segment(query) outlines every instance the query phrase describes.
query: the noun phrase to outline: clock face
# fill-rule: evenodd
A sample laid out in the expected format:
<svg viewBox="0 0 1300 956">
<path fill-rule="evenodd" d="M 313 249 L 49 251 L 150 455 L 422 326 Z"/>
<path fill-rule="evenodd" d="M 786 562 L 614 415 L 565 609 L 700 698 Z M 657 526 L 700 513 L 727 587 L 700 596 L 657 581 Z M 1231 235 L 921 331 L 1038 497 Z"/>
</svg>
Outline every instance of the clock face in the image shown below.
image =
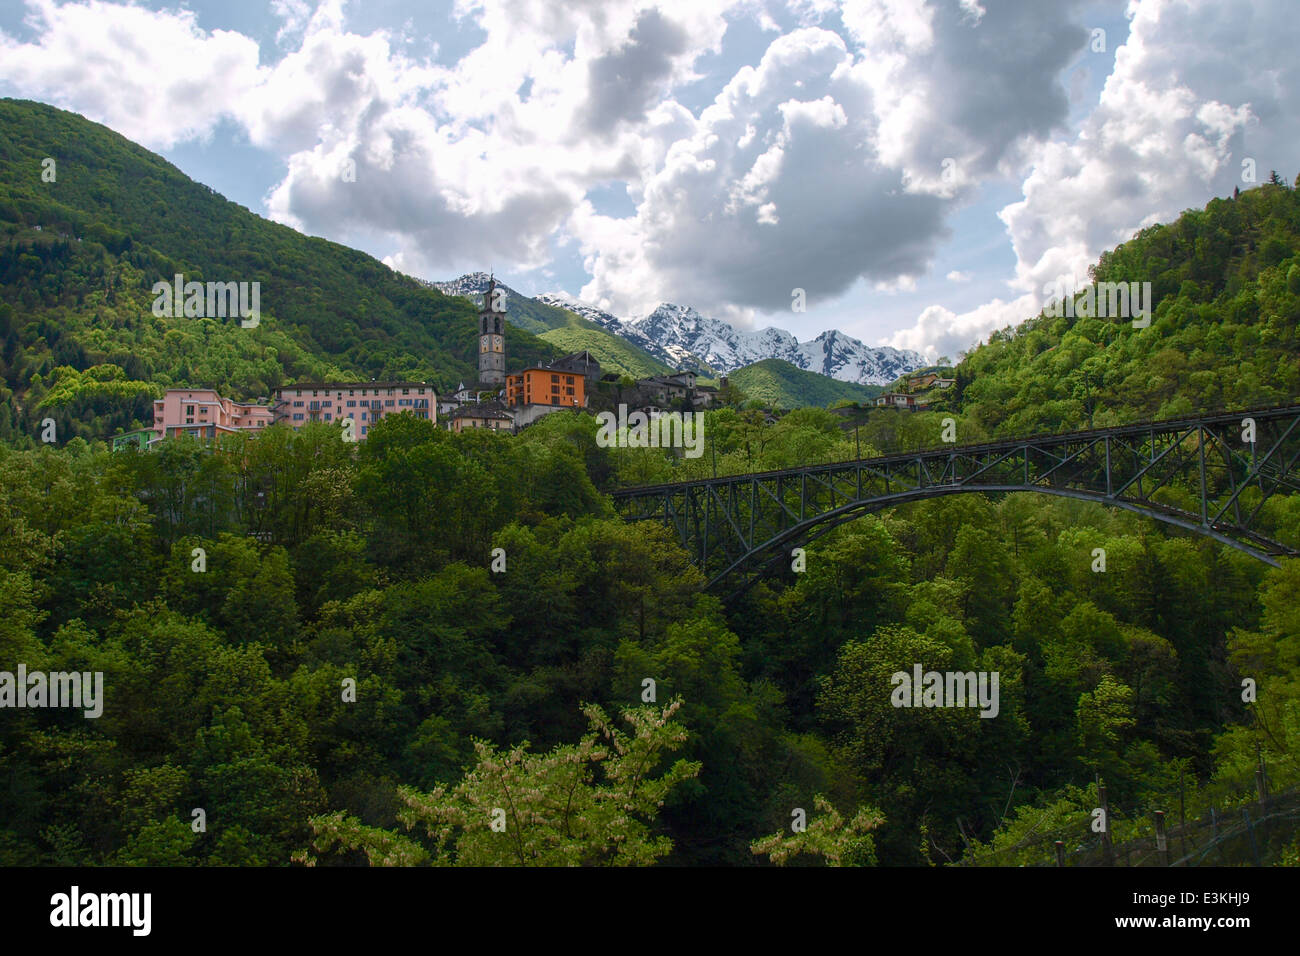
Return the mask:
<svg viewBox="0 0 1300 956">
<path fill-rule="evenodd" d="M 495 335 L 491 337 L 492 339 L 492 350 L 496 352 L 501 352 L 503 349 L 503 337 L 499 335 Z"/>
<path fill-rule="evenodd" d="M 493 337 L 486 335 L 482 335 L 480 342 L 480 351 L 485 352 L 489 351 L 490 345 L 490 339 Z"/>
</svg>

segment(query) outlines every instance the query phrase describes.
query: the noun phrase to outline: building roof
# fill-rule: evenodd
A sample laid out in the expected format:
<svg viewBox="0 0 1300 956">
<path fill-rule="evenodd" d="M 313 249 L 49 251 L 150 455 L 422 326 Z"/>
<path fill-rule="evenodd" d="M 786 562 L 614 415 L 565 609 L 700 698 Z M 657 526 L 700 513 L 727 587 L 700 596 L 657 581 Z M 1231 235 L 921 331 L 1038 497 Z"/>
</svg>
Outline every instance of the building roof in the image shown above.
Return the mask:
<svg viewBox="0 0 1300 956">
<path fill-rule="evenodd" d="M 550 366 L 534 365 L 523 368 L 516 372 L 508 372 L 507 377 L 515 377 L 523 374 L 529 371 L 537 371 L 555 374 L 582 374 L 574 370 L 557 369 Z"/>
<path fill-rule="evenodd" d="M 272 391 L 281 391 L 289 389 L 307 389 L 326 390 L 348 388 L 380 388 L 403 387 L 419 387 L 434 388 L 433 384 L 426 382 L 400 381 L 378 382 L 326 382 L 322 383 L 304 382 L 280 385 Z"/>
<path fill-rule="evenodd" d="M 497 401 L 463 404 L 451 413 L 450 418 L 455 419 L 473 418 L 506 420 L 513 421 L 513 416 Z"/>
<path fill-rule="evenodd" d="M 598 370 L 600 367 L 600 362 L 587 350 L 582 350 L 559 357 L 552 361 L 549 367 L 554 368 L 558 368 L 567 363 L 576 365 L 595 366 Z"/>
</svg>

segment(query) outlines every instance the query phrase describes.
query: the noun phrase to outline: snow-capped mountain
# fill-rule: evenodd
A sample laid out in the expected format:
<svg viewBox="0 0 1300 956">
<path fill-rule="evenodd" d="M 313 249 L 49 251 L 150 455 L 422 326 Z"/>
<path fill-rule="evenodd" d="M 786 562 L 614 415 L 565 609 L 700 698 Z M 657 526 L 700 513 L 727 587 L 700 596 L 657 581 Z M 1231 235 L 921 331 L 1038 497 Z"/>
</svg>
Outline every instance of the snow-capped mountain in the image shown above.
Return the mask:
<svg viewBox="0 0 1300 956">
<path fill-rule="evenodd" d="M 617 317 L 594 306 L 578 301 L 560 293 L 544 293 L 534 297 L 538 302 L 555 307 L 566 309 L 573 312 L 581 317 L 593 322 L 612 333 L 627 336 L 629 332 L 628 326 Z"/>
<path fill-rule="evenodd" d="M 756 331 L 739 330 L 724 321 L 706 317 L 693 308 L 665 303 L 643 317 L 624 319 L 558 292 L 534 296 L 534 302 L 569 310 L 637 346 L 677 370 L 725 374 L 768 358 L 778 358 L 801 368 L 842 381 L 881 386 L 928 364 L 918 352 L 887 347 L 873 347 L 833 329 L 802 343 L 787 331 L 771 327 Z M 447 294 L 463 296 L 479 301 L 488 284 L 488 274 L 475 272 L 447 282 L 426 283 Z M 510 290 L 510 300 L 526 298 Z"/>
<path fill-rule="evenodd" d="M 543 294 L 536 299 L 551 305 L 566 308 L 633 342 L 675 368 L 684 369 L 701 362 L 723 374 L 768 358 L 778 358 L 798 367 L 840 380 L 880 386 L 927 364 L 918 352 L 887 347 L 871 347 L 852 337 L 833 329 L 803 344 L 787 331 L 771 327 L 751 332 L 736 329 L 727 322 L 703 316 L 693 308 L 663 303 L 647 316 L 626 321 L 594 307 L 557 294 Z"/>
<path fill-rule="evenodd" d="M 461 276 L 451 281 L 430 281 L 417 278 L 418 282 L 436 289 L 446 295 L 464 297 L 478 301 L 485 292 L 488 286 L 490 278 L 489 273 L 473 272 Z M 507 289 L 503 282 L 498 280 L 497 285 Z M 510 290 L 511 297 L 518 294 Z"/>
</svg>

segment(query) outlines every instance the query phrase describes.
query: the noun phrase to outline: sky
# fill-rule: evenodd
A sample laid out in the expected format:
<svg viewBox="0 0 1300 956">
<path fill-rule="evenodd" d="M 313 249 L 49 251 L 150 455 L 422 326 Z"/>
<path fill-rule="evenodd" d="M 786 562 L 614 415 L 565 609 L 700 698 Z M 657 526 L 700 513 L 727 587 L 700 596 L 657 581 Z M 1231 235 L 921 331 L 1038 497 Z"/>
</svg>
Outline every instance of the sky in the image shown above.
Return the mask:
<svg viewBox="0 0 1300 956">
<path fill-rule="evenodd" d="M 1265 180 L 1272 168 L 1291 181 L 1300 170 L 1300 75 L 1296 0 L 1108 0 L 670 0 L 303 0 L 115 3 L 98 0 L 5 0 L 0 6 L 0 95 L 48 102 L 101 123 L 163 156 L 188 175 L 262 216 L 364 250 L 403 272 L 435 281 L 490 269 L 521 293 L 561 292 L 628 319 L 671 301 L 749 329 L 777 326 L 804 340 L 832 327 L 870 343 L 954 358 L 989 333 L 1037 314 L 1054 283 L 1083 282 L 1097 256 L 1143 228 Z"/>
</svg>

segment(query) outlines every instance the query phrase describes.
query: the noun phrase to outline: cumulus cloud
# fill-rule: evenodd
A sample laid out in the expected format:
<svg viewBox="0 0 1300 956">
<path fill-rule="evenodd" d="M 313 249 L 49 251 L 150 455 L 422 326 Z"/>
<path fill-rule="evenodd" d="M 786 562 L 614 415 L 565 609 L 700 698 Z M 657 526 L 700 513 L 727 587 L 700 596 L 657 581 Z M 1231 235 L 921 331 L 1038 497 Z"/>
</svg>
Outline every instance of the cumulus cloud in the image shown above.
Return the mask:
<svg viewBox="0 0 1300 956">
<path fill-rule="evenodd" d="M 53 0 L 28 0 L 26 23 L 34 29 L 35 40 L 24 43 L 0 32 L 0 81 L 26 96 L 86 115 L 151 148 L 167 148 L 181 141 L 209 135 L 221 117 L 235 113 L 263 78 L 257 42 L 238 33 L 224 30 L 203 31 L 192 11 L 156 11 L 94 0 L 59 5 Z"/>
<path fill-rule="evenodd" d="M 671 21 L 655 8 L 640 11 L 625 45 L 592 59 L 588 67 L 591 96 L 587 122 L 589 129 L 598 132 L 608 132 L 617 122 L 642 120 L 672 73 L 674 60 L 688 50 L 688 37 L 683 27 Z"/>
<path fill-rule="evenodd" d="M 1107 79 L 1097 106 L 1075 132 L 1032 145 L 1024 155 L 1023 198 L 1000 211 L 1018 261 L 1010 287 L 1024 294 L 1007 302 L 1000 299 L 960 314 L 935 305 L 923 311 L 912 327 L 898 332 L 888 341 L 933 354 L 967 347 L 990 331 L 1028 319 L 1046 304 L 1045 286 L 1059 280 L 1083 283 L 1100 254 L 1149 225 L 1171 220 L 1186 208 L 1202 207 L 1210 197 L 1252 185 L 1241 180 L 1242 159 L 1253 159 L 1262 180 L 1270 168 L 1288 169 L 1300 149 L 1300 74 L 1289 33 L 1277 27 L 1294 16 L 1288 0 L 1270 0 L 1244 8 L 1226 8 L 1213 0 L 1143 0 L 1129 3 L 1130 34 L 1116 51 L 1114 69 Z"/>
<path fill-rule="evenodd" d="M 1098 105 L 1074 136 L 1041 144 L 1030 157 L 1031 169 L 1023 184 L 1023 199 L 1001 211 L 1017 256 L 1015 288 L 1041 295 L 1043 285 L 1065 275 L 1081 280 L 1102 251 L 1124 241 L 1141 228 L 1176 217 L 1185 208 L 1203 206 L 1211 195 L 1229 193 L 1240 180 L 1240 159 L 1255 155 L 1261 168 L 1295 161 L 1300 116 L 1300 71 L 1294 58 L 1293 37 L 1276 26 L 1292 18 L 1295 10 L 1287 0 L 1273 0 L 1230 11 L 1212 0 L 1147 0 L 1129 7 L 1132 20 L 1128 41 L 1116 51 L 1114 70 L 1106 81 Z"/>
<path fill-rule="evenodd" d="M 996 299 L 967 312 L 958 314 L 935 304 L 923 310 L 913 326 L 899 331 L 880 343 L 903 349 L 913 349 L 932 361 L 943 355 L 954 358 L 993 331 L 1017 324 L 1036 312 L 1035 298 L 1029 294 L 1010 301 Z"/>
<path fill-rule="evenodd" d="M 1083 46 L 1087 32 L 1068 20 L 1074 4 L 1003 3 L 988 11 L 979 4 L 928 4 L 918 0 L 848 0 L 840 10 L 847 37 L 825 27 L 806 26 L 774 39 L 756 67 L 742 67 L 694 123 L 690 133 L 671 145 L 662 165 L 648 173 L 635 217 L 609 219 L 580 206 L 568 227 L 579 238 L 592 279 L 582 291 L 584 298 L 617 312 L 643 312 L 662 299 L 688 302 L 742 324 L 758 313 L 788 308 L 793 288 L 803 288 L 810 303 L 834 300 L 862 278 L 883 292 L 912 289 L 947 233 L 946 216 L 980 179 L 991 175 L 1030 138 L 1044 135 L 1065 119 L 1068 103 L 1059 75 L 1071 52 Z M 798 8 L 809 22 L 829 12 L 819 3 Z"/>
</svg>

